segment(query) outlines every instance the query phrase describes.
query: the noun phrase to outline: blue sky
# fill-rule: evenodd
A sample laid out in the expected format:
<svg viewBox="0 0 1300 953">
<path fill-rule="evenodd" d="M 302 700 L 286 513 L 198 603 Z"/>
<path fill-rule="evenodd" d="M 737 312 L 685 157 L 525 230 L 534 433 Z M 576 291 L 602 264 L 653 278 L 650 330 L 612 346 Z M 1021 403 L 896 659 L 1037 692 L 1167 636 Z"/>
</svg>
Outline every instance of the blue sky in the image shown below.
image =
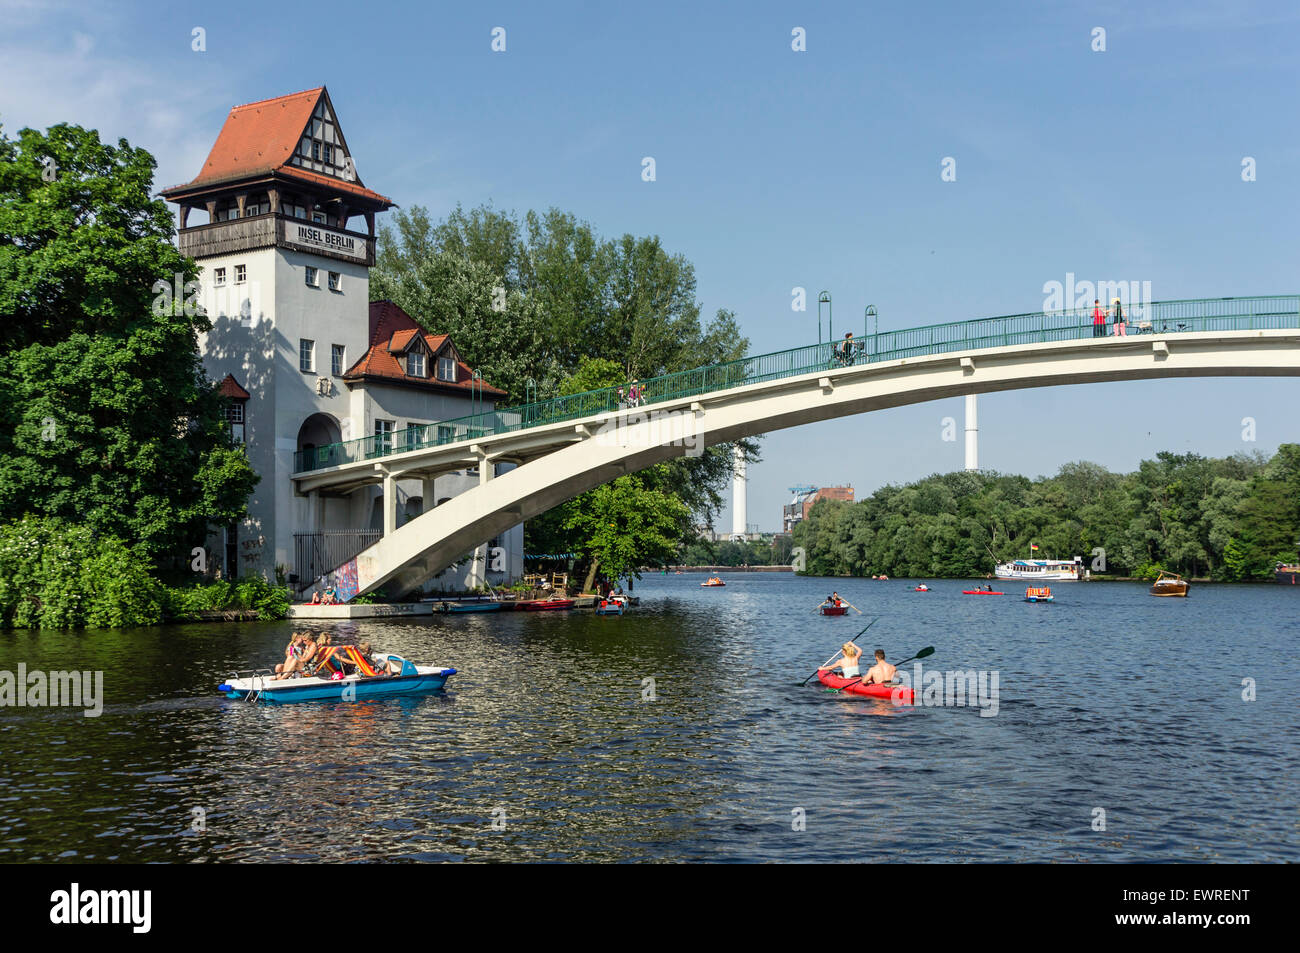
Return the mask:
<svg viewBox="0 0 1300 953">
<path fill-rule="evenodd" d="M 1297 292 L 1300 131 L 1295 123 L 1300 6 L 1244 2 L 1114 3 L 550 4 L 87 4 L 0 0 L 0 119 L 7 131 L 71 120 L 150 149 L 159 159 L 158 187 L 192 179 L 232 105 L 327 84 L 363 181 L 405 206 L 424 205 L 439 216 L 459 202 L 519 211 L 555 205 L 591 222 L 605 235 L 653 233 L 695 263 L 704 313 L 733 308 L 757 353 L 817 340 L 817 311 L 791 312 L 791 288 L 832 291 L 837 329 L 861 329 L 863 307 L 875 303 L 884 329 L 1039 309 L 1045 281 L 1150 281 L 1153 299 Z M 1222 455 L 1300 440 L 1295 380 L 1220 379 L 1109 384 L 1024 391 L 981 397 L 981 465 L 1034 476 L 1084 458 L 1124 471 L 1161 449 Z M 790 485 L 852 483 L 862 497 L 881 485 L 962 467 L 962 443 L 940 440 L 942 417 L 963 418 L 955 399 L 772 433 L 764 442 L 765 461 L 750 468 L 749 521 L 773 529 Z M 939 179 L 943 157 L 956 159 L 956 182 Z M 657 181 L 641 181 L 642 157 L 655 158 Z M 506 52 L 491 51 L 491 30 L 506 28 Z M 1257 160 L 1257 182 L 1240 179 L 1245 156 Z M 805 29 L 807 52 L 791 51 L 793 28 Z M 190 49 L 194 27 L 206 29 L 206 52 Z M 1257 441 L 1241 440 L 1246 415 L 1257 420 Z M 1106 29 L 1106 52 L 1092 50 L 1094 27 Z"/>
</svg>

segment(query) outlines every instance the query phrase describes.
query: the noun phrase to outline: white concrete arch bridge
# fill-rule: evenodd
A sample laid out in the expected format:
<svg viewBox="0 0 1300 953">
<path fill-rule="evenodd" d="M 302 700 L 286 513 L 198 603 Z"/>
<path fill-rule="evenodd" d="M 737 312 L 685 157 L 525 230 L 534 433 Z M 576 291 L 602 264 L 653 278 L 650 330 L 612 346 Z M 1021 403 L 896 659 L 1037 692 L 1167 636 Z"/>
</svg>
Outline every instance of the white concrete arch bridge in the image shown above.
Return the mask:
<svg viewBox="0 0 1300 953">
<path fill-rule="evenodd" d="M 300 494 L 346 492 L 368 484 L 384 484 L 384 536 L 330 575 L 346 597 L 383 587 L 405 594 L 501 532 L 615 477 L 717 444 L 806 423 L 945 398 L 1031 387 L 1161 378 L 1256 376 L 1300 376 L 1300 295 L 1155 302 L 1131 307 L 1128 336 L 1096 336 L 1089 311 L 1081 310 L 995 317 L 867 335 L 847 361 L 828 342 L 646 380 L 641 407 L 620 407 L 611 388 L 299 452 L 292 477 Z M 395 481 L 426 479 L 425 512 L 399 528 L 396 524 Z M 478 467 L 480 485 L 434 507 L 432 481 L 438 474 Z M 516 465 L 493 478 L 496 463 Z"/>
</svg>

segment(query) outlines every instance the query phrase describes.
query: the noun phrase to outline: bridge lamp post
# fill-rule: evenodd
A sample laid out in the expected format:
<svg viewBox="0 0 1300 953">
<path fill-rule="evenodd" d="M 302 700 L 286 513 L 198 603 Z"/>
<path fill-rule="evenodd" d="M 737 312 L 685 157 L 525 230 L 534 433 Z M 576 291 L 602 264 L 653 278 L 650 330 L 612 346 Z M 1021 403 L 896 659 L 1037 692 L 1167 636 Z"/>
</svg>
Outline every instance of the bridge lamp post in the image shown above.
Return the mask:
<svg viewBox="0 0 1300 953">
<path fill-rule="evenodd" d="M 833 317 L 831 309 L 831 295 L 829 291 L 824 290 L 819 294 L 818 303 L 819 345 L 821 342 L 821 309 L 823 304 L 827 305 L 828 323 L 828 341 L 833 341 Z"/>
<path fill-rule="evenodd" d="M 480 370 L 474 370 L 471 379 L 471 413 L 476 429 L 481 429 L 482 423 L 481 418 L 483 411 L 483 378 Z"/>
<path fill-rule="evenodd" d="M 864 313 L 864 339 L 867 335 L 869 325 L 872 344 L 872 354 L 876 353 L 876 337 L 878 333 L 878 317 L 875 305 L 868 305 Z"/>
<path fill-rule="evenodd" d="M 534 378 L 528 377 L 525 382 L 525 390 L 526 394 L 525 407 L 521 424 L 528 425 L 535 413 L 535 409 L 532 405 L 536 403 L 537 395 L 536 396 L 537 386 Z"/>
</svg>

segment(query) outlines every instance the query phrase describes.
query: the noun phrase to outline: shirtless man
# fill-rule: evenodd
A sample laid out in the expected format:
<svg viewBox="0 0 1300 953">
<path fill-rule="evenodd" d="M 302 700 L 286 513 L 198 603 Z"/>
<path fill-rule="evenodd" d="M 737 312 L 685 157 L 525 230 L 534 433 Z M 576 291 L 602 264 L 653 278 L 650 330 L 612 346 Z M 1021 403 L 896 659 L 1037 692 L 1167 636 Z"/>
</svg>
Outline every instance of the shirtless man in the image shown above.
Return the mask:
<svg viewBox="0 0 1300 953">
<path fill-rule="evenodd" d="M 860 675 L 859 660 L 862 654 L 861 649 L 852 642 L 842 645 L 843 661 L 827 666 L 819 671 L 829 671 L 839 667 L 844 678 L 856 678 Z"/>
<path fill-rule="evenodd" d="M 885 652 L 878 648 L 875 653 L 876 664 L 869 669 L 863 680 L 864 684 L 888 684 L 893 680 L 897 668 L 885 661 Z"/>
</svg>

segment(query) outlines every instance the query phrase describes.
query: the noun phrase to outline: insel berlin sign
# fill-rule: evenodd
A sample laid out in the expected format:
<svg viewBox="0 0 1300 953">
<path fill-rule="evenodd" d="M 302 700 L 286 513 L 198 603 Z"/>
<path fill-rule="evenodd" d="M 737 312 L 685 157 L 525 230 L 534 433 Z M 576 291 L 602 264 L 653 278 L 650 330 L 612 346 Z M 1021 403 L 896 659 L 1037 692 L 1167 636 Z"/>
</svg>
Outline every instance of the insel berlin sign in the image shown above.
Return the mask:
<svg viewBox="0 0 1300 953">
<path fill-rule="evenodd" d="M 293 244 L 314 250 L 324 251 L 363 262 L 367 256 L 366 239 L 350 235 L 314 224 L 285 221 L 285 240 Z"/>
</svg>

